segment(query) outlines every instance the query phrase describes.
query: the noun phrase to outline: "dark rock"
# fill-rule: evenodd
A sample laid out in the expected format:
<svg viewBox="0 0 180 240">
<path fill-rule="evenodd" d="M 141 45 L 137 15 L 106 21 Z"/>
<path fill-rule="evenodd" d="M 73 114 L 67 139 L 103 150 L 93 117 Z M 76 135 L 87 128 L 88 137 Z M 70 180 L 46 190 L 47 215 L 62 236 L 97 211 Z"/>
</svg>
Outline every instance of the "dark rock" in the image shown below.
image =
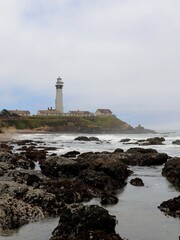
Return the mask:
<svg viewBox="0 0 180 240">
<path fill-rule="evenodd" d="M 80 136 L 78 137 L 73 140 L 80 141 L 90 141 L 88 137 L 84 136 Z"/>
<path fill-rule="evenodd" d="M 93 153 L 89 152 L 91 153 L 81 154 L 76 160 L 80 167 L 81 171 L 79 177 L 82 181 L 85 181 L 85 183 L 98 188 L 98 189 L 102 189 L 104 188 L 107 190 L 112 188 L 115 189 L 119 188 L 124 186 L 126 180 L 129 175 L 128 169 L 126 165 L 122 163 L 122 161 L 116 156 L 118 155 L 119 157 L 119 153 L 115 153 L 117 154 L 106 152 L 108 153 Z"/>
<path fill-rule="evenodd" d="M 179 145 L 180 145 L 180 140 L 176 140 L 172 142 L 172 144 Z"/>
<path fill-rule="evenodd" d="M 166 214 L 171 216 L 174 217 L 180 218 L 180 196 L 176 197 L 172 199 L 162 202 L 158 208 L 162 211 L 166 213 Z"/>
<path fill-rule="evenodd" d="M 53 157 L 48 157 L 45 162 L 40 165 L 41 169 L 43 174 L 50 177 L 73 177 L 78 175 L 79 173 L 79 166 L 77 162 L 71 159 L 66 159 L 68 158 L 55 156 Z"/>
<path fill-rule="evenodd" d="M 108 211 L 98 206 L 94 205 L 85 206 L 78 204 L 80 205 L 71 205 L 64 209 L 60 215 L 60 218 L 58 226 L 55 229 L 52 234 L 51 240 L 88 240 L 92 239 L 97 240 L 103 239 L 106 240 L 110 239 L 115 240 L 123 240 L 119 235 L 115 233 L 116 220 L 114 216 L 109 215 Z"/>
<path fill-rule="evenodd" d="M 12 153 L 5 151 L 1 149 L 0 152 L 0 162 L 10 163 L 13 158 L 14 158 Z"/>
<path fill-rule="evenodd" d="M 156 137 L 152 138 L 149 138 L 145 140 L 145 141 L 141 143 L 139 142 L 140 145 L 163 145 L 163 143 L 165 140 L 165 138 L 161 137 Z"/>
<path fill-rule="evenodd" d="M 106 191 L 113 188 L 114 189 L 118 189 L 116 188 L 120 187 L 117 181 L 113 181 L 111 178 L 101 171 L 96 171 L 88 169 L 82 171 L 79 177 L 78 178 L 87 185 L 91 187 L 96 188 L 102 191 L 102 190 L 106 190 Z"/>
<path fill-rule="evenodd" d="M 141 154 L 150 153 L 157 153 L 157 150 L 149 148 L 148 149 L 137 147 L 133 148 L 131 148 L 126 151 L 126 153 L 143 153 Z"/>
<path fill-rule="evenodd" d="M 35 161 L 40 161 L 42 159 L 46 159 L 46 157 L 47 151 L 45 150 L 40 150 L 32 148 L 26 148 L 26 150 L 23 154 L 27 157 L 25 158 Z"/>
<path fill-rule="evenodd" d="M 174 186 L 176 186 L 180 188 L 180 159 L 179 157 L 176 157 L 172 158 L 166 162 L 164 168 L 162 170 L 162 175 L 166 177 L 170 183 L 171 182 Z"/>
<path fill-rule="evenodd" d="M 123 139 L 122 139 L 119 141 L 125 143 L 131 141 L 131 139 L 127 138 Z"/>
<path fill-rule="evenodd" d="M 102 195 L 101 198 L 100 204 L 101 203 L 103 205 L 108 205 L 117 204 L 119 200 L 117 199 L 119 198 L 112 194 L 106 194 L 106 193 Z"/>
<path fill-rule="evenodd" d="M 5 163 L 6 162 L 0 162 L 0 176 L 2 176 L 10 170 L 14 169 L 15 167 L 13 165 Z"/>
<path fill-rule="evenodd" d="M 136 186 L 144 186 L 144 184 L 141 178 L 135 178 L 130 180 L 130 184 Z"/>
<path fill-rule="evenodd" d="M 66 153 L 60 156 L 62 156 L 68 158 L 74 158 L 81 153 L 78 151 L 70 151 Z"/>
<path fill-rule="evenodd" d="M 67 204 L 78 203 L 91 200 L 92 198 L 97 196 L 96 193 L 97 191 L 93 189 L 92 189 L 83 182 L 79 180 L 73 179 L 59 179 L 57 180 L 54 179 L 50 180 L 45 180 L 41 186 L 44 190 L 55 195 L 58 202 L 63 202 Z"/>
<path fill-rule="evenodd" d="M 125 151 L 122 149 L 119 148 L 115 149 L 114 153 L 123 153 Z"/>
<path fill-rule="evenodd" d="M 89 141 L 100 141 L 99 138 L 95 137 L 89 137 Z"/>
<path fill-rule="evenodd" d="M 22 155 L 17 154 L 13 154 L 5 151 L 0 151 L 0 162 L 2 162 L 13 165 L 16 167 L 24 168 L 25 169 L 29 169 L 29 168 L 33 169 L 35 166 L 34 162 L 33 161 L 26 158 Z"/>
<path fill-rule="evenodd" d="M 160 165 L 164 164 L 167 160 L 168 159 L 168 155 L 163 153 L 157 153 L 157 151 L 153 149 L 134 148 L 133 148 L 127 150 L 126 154 L 120 156 L 122 162 L 128 165 L 148 166 L 155 165 Z"/>
<path fill-rule="evenodd" d="M 20 146 L 21 145 L 31 144 L 32 146 L 33 140 L 29 140 L 25 139 L 27 140 L 20 140 L 15 142 L 16 144 Z"/>
</svg>

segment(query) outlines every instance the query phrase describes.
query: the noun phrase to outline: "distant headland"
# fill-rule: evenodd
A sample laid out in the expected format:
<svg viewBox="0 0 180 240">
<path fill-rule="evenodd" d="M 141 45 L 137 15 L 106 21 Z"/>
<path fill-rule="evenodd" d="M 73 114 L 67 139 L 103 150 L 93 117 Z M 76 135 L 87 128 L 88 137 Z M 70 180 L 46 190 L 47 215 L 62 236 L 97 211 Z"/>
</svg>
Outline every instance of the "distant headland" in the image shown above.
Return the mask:
<svg viewBox="0 0 180 240">
<path fill-rule="evenodd" d="M 9 128 L 17 130 L 29 131 L 36 132 L 48 132 L 71 133 L 78 133 L 101 134 L 106 134 L 135 133 L 155 133 L 155 131 L 148 129 L 146 129 L 140 125 L 134 128 L 132 126 L 113 115 L 105 116 L 46 116 L 40 116 L 36 115 L 32 116 L 20 116 L 14 113 L 11 113 L 5 109 L 0 112 L 0 128 L 1 132 Z"/>
<path fill-rule="evenodd" d="M 155 133 L 155 131 L 148 129 L 146 129 L 140 125 L 135 128 L 123 121 L 117 118 L 110 109 L 106 108 L 98 108 L 95 112 L 75 110 L 72 110 L 66 113 L 64 112 L 63 95 L 63 84 L 62 78 L 58 77 L 55 85 L 56 89 L 55 108 L 49 107 L 43 110 L 38 110 L 36 115 L 31 115 L 29 110 L 9 110 L 3 109 L 0 113 L 0 129 L 3 133 L 3 129 L 10 128 L 10 127 L 19 130 L 24 130 L 43 131 L 50 132 L 81 133 Z"/>
</svg>

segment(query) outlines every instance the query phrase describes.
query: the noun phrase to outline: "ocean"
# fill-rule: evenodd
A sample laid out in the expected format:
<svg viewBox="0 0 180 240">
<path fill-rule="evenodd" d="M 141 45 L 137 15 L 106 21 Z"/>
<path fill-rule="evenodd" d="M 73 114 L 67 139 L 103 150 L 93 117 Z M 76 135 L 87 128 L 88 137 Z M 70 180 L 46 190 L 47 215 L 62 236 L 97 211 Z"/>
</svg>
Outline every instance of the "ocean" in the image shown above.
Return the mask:
<svg viewBox="0 0 180 240">
<path fill-rule="evenodd" d="M 129 168 L 135 173 L 128 178 L 126 186 L 118 192 L 118 196 L 119 200 L 118 204 L 106 207 L 110 214 L 115 215 L 117 220 L 116 231 L 122 238 L 130 240 L 178 240 L 180 235 L 180 219 L 167 216 L 157 208 L 163 201 L 179 196 L 179 191 L 161 175 L 162 166 L 142 167 L 134 166 Z M 137 147 L 137 145 L 133 143 L 141 139 L 146 139 L 152 137 L 164 137 L 165 139 L 164 145 L 142 146 L 145 148 L 152 148 L 157 149 L 158 152 L 166 153 L 170 156 L 174 157 L 175 156 L 180 157 L 180 145 L 175 145 L 171 143 L 175 140 L 180 139 L 180 131 L 170 131 L 156 134 L 103 134 L 97 135 L 79 134 L 62 134 L 58 133 L 48 134 L 39 133 L 33 134 L 23 134 L 15 135 L 14 139 L 19 140 L 30 139 L 35 141 L 44 142 L 44 143 L 39 143 L 40 146 L 45 143 L 46 146 L 52 146 L 57 148 L 57 150 L 49 151 L 49 154 L 54 153 L 60 155 L 68 152 L 74 150 L 81 152 L 114 151 L 117 147 L 126 150 L 132 147 Z M 0 240 L 25 240 L 49 240 L 51 233 L 57 225 L 59 218 L 51 218 L 26 225 L 15 231 L 10 231 L 0 236 Z M 74 140 L 78 135 L 89 136 L 94 136 L 99 138 L 101 142 L 95 142 L 91 141 L 85 142 L 76 141 Z M 136 187 L 129 184 L 130 179 L 135 177 L 140 177 L 143 181 L 145 185 L 144 187 Z M 131 139 L 131 144 L 124 144 L 119 141 L 126 138 Z M 99 199 L 93 199 L 87 204 L 96 204 L 100 205 Z M 36 169 L 39 170 L 39 165 L 36 163 Z"/>
</svg>

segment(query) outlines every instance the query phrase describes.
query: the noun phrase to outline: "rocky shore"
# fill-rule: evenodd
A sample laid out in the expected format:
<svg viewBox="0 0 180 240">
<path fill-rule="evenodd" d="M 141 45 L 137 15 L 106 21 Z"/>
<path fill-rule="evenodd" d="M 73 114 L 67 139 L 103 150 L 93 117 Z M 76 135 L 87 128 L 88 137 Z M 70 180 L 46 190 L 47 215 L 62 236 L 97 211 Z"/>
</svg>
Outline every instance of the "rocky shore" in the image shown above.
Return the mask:
<svg viewBox="0 0 180 240">
<path fill-rule="evenodd" d="M 166 177 L 169 182 L 170 182 L 176 187 L 180 190 L 180 158 L 176 157 L 170 159 L 166 162 L 164 167 L 162 170 L 162 175 Z M 180 218 L 180 194 L 178 197 L 164 201 L 159 207 L 160 210 L 171 216 Z"/>
<path fill-rule="evenodd" d="M 51 216 L 60 216 L 59 224 L 52 234 L 51 240 L 76 239 L 82 240 L 91 239 L 97 240 L 104 239 L 110 239 L 114 240 L 118 239 L 122 239 L 119 235 L 115 233 L 116 218 L 108 213 L 104 208 L 94 205 L 82 204 L 94 198 L 99 198 L 102 205 L 115 204 L 119 201 L 116 195 L 117 191 L 125 186 L 128 178 L 131 174 L 130 166 L 148 166 L 165 164 L 165 167 L 171 169 L 173 164 L 175 170 L 179 160 L 173 160 L 167 154 L 159 153 L 155 149 L 131 148 L 126 151 L 122 149 L 117 149 L 112 152 L 88 152 L 80 154 L 78 151 L 66 153 L 62 157 L 52 153 L 52 149 L 45 146 L 37 147 L 38 142 L 28 140 L 26 141 L 17 141 L 1 142 L 0 155 L 0 229 L 10 229 L 17 228 L 25 224 Z M 140 186 L 144 185 L 141 179 L 134 179 L 133 185 Z M 35 166 L 38 161 L 41 170 L 35 170 Z M 172 174 L 176 179 L 180 178 L 178 174 Z M 18 152 L 13 149 L 18 146 Z"/>
</svg>

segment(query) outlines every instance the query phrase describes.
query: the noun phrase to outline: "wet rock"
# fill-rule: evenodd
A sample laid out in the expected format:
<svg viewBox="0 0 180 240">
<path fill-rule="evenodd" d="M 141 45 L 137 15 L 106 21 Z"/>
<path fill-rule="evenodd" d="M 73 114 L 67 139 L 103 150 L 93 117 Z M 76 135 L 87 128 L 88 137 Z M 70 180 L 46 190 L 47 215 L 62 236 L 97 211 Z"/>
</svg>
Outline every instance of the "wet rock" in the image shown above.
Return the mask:
<svg viewBox="0 0 180 240">
<path fill-rule="evenodd" d="M 101 197 L 101 199 L 100 203 L 103 205 L 108 205 L 117 204 L 119 200 L 118 201 L 118 197 L 114 196 L 116 195 L 104 193 Z"/>
<path fill-rule="evenodd" d="M 78 141 L 90 141 L 88 137 L 84 136 L 80 136 L 78 137 L 77 137 L 73 140 Z"/>
<path fill-rule="evenodd" d="M 31 168 L 32 170 L 35 166 L 35 165 L 33 161 L 26 158 L 22 155 L 17 154 L 13 154 L 9 152 L 5 151 L 0 151 L 0 162 L 2 162 L 15 166 L 13 167 L 18 167 L 22 168 L 27 169 Z"/>
<path fill-rule="evenodd" d="M 46 159 L 46 157 L 47 151 L 45 150 L 40 150 L 36 149 L 29 147 L 31 148 L 27 148 L 25 152 L 22 153 L 27 157 L 25 158 L 27 158 L 34 161 L 41 161 L 41 159 Z"/>
<path fill-rule="evenodd" d="M 172 142 L 172 144 L 179 145 L 180 145 L 180 140 L 176 140 Z"/>
<path fill-rule="evenodd" d="M 58 225 L 53 232 L 50 240 L 65 240 L 63 239 L 70 240 L 88 240 L 92 239 L 97 240 L 103 239 L 106 240 L 110 239 L 115 240 L 123 240 L 119 235 L 115 233 L 116 220 L 114 216 L 109 215 L 108 211 L 98 206 L 94 205 L 84 206 L 80 204 L 78 205 L 71 205 L 66 208 L 60 215 L 60 219 Z"/>
<path fill-rule="evenodd" d="M 78 151 L 70 151 L 66 153 L 60 156 L 62 156 L 68 158 L 74 158 L 81 153 Z"/>
<path fill-rule="evenodd" d="M 133 148 L 132 148 L 128 150 L 127 149 L 126 154 L 120 156 L 123 163 L 127 164 L 128 165 L 148 166 L 155 165 L 160 165 L 164 164 L 167 160 L 168 159 L 168 155 L 164 153 L 157 153 L 157 151 L 153 149 L 134 148 Z"/>
<path fill-rule="evenodd" d="M 102 191 L 102 190 L 106 190 L 107 191 L 113 188 L 114 189 L 120 188 L 121 185 L 118 184 L 118 182 L 112 179 L 104 173 L 101 171 L 96 171 L 89 169 L 85 169 L 87 170 L 82 171 L 79 177 L 78 178 L 88 186 L 98 189 Z"/>
<path fill-rule="evenodd" d="M 158 208 L 162 211 L 166 213 L 166 214 L 171 216 L 174 217 L 180 218 L 180 196 L 176 197 L 172 199 L 162 202 Z"/>
<path fill-rule="evenodd" d="M 17 228 L 27 223 L 37 221 L 44 218 L 44 215 L 41 209 L 36 206 L 33 206 L 20 200 L 14 199 L 16 198 L 11 197 L 7 194 L 2 194 L 4 195 L 0 195 L 0 227 L 3 229 L 10 229 Z"/>
<path fill-rule="evenodd" d="M 13 154 L 7 151 L 0 149 L 0 162 L 10 163 L 13 158 Z"/>
<path fill-rule="evenodd" d="M 20 146 L 23 145 L 27 145 L 31 144 L 32 145 L 33 144 L 33 140 L 26 140 L 28 139 L 24 140 L 15 141 L 16 144 Z"/>
<path fill-rule="evenodd" d="M 157 150 L 149 148 L 148 149 L 137 147 L 133 148 L 131 148 L 126 151 L 126 153 L 133 153 L 137 154 L 142 153 L 140 154 L 153 153 L 157 153 Z"/>
<path fill-rule="evenodd" d="M 44 190 L 55 195 L 58 202 L 63 202 L 67 204 L 78 203 L 85 201 L 88 201 L 94 197 L 98 196 L 96 194 L 97 191 L 95 189 L 91 189 L 83 182 L 79 180 L 73 179 L 59 179 L 57 180 L 54 179 L 50 180 L 45 180 L 41 186 Z"/>
<path fill-rule="evenodd" d="M 112 153 L 107 152 L 99 153 L 93 153 L 89 152 L 91 153 L 81 154 L 76 160 L 80 167 L 81 171 L 78 177 L 79 178 L 87 184 L 102 190 L 103 188 L 107 190 L 110 190 L 111 188 L 115 189 L 123 187 L 125 185 L 125 181 L 129 175 L 128 167 L 124 164 L 122 162 L 117 156 Z"/>
<path fill-rule="evenodd" d="M 39 172 L 34 170 L 17 169 L 19 170 L 15 169 L 17 170 L 13 170 L 9 171 L 8 176 L 11 176 L 15 182 L 27 184 L 29 186 L 38 187 L 42 181 L 42 180 L 46 177 Z"/>
<path fill-rule="evenodd" d="M 89 141 L 100 141 L 99 138 L 95 137 L 89 137 Z"/>
<path fill-rule="evenodd" d="M 5 163 L 6 162 L 0 162 L 0 176 L 4 176 L 5 172 L 6 173 L 10 170 L 14 169 L 15 167 L 13 165 Z"/>
<path fill-rule="evenodd" d="M 141 178 L 135 178 L 130 180 L 130 184 L 134 186 L 144 186 L 144 184 Z"/>
<path fill-rule="evenodd" d="M 23 201 L 30 204 L 34 206 L 36 206 L 40 207 L 45 215 L 46 216 L 56 216 L 58 212 L 58 210 L 61 206 L 61 203 L 59 203 L 56 201 L 56 197 L 54 194 L 48 193 L 42 189 L 32 189 L 30 188 L 24 195 L 22 198 Z"/>
<path fill-rule="evenodd" d="M 115 149 L 114 153 L 123 153 L 125 151 L 122 149 L 119 148 Z"/>
<path fill-rule="evenodd" d="M 173 185 L 179 187 L 180 189 L 180 159 L 179 157 L 176 157 L 172 158 L 166 162 L 164 168 L 162 170 L 162 175 L 166 177 L 168 181 L 172 183 Z"/>
<path fill-rule="evenodd" d="M 124 138 L 126 139 L 121 139 L 120 142 L 126 143 L 132 140 L 129 138 Z"/>
<path fill-rule="evenodd" d="M 163 143 L 165 140 L 165 138 L 161 137 L 155 137 L 153 138 L 148 138 L 143 142 L 141 143 L 139 142 L 140 145 L 163 145 Z"/>
<path fill-rule="evenodd" d="M 71 159 L 66 159 L 68 158 L 55 156 L 53 157 L 48 157 L 45 162 L 40 165 L 41 169 L 43 174 L 50 177 L 70 177 L 77 176 L 79 173 L 79 166 L 77 162 Z"/>
<path fill-rule="evenodd" d="M 1 142 L 0 145 L 0 149 L 5 149 L 6 151 L 10 151 L 14 148 L 12 146 L 5 142 Z"/>
<path fill-rule="evenodd" d="M 12 181 L 1 181 L 0 184 L 0 195 L 6 194 L 7 195 L 12 198 L 16 200 L 18 200 L 31 205 L 31 206 L 40 208 L 43 213 L 43 215 L 48 216 L 56 216 L 63 204 L 62 202 L 58 202 L 55 195 L 51 193 L 49 193 L 42 189 L 34 188 L 28 186 L 24 184 L 22 184 Z"/>
<path fill-rule="evenodd" d="M 73 140 L 80 141 L 100 141 L 99 138 L 95 137 L 90 137 L 82 136 L 79 136 Z"/>
</svg>

